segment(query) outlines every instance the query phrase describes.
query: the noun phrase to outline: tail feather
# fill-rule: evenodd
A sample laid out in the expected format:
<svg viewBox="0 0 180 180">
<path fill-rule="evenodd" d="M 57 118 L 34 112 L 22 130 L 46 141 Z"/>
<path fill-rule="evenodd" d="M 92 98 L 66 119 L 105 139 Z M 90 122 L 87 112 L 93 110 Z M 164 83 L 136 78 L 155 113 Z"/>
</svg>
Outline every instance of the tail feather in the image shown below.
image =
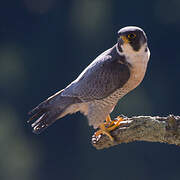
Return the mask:
<svg viewBox="0 0 180 180">
<path fill-rule="evenodd" d="M 52 124 L 56 121 L 59 116 L 60 113 L 61 115 L 61 112 L 55 113 L 53 110 L 45 113 L 37 120 L 31 125 L 33 129 L 33 133 L 38 134 L 39 134 Z"/>
<path fill-rule="evenodd" d="M 60 92 L 49 98 L 43 102 L 41 103 L 31 111 L 28 113 L 31 117 L 29 118 L 28 122 L 34 121 L 35 119 L 35 122 L 31 125 L 34 133 L 39 134 L 56 121 L 66 109 L 69 106 L 73 104 L 81 102 L 78 98 L 72 97 L 65 97 L 61 96 L 61 92 L 63 91 L 60 91 Z"/>
<path fill-rule="evenodd" d="M 41 111 L 39 107 L 37 107 L 35 108 L 27 114 L 31 116 L 28 120 L 27 123 L 28 121 L 28 123 L 41 116 L 47 111 L 42 109 L 41 108 Z M 38 110 L 39 108 L 39 112 Z"/>
</svg>

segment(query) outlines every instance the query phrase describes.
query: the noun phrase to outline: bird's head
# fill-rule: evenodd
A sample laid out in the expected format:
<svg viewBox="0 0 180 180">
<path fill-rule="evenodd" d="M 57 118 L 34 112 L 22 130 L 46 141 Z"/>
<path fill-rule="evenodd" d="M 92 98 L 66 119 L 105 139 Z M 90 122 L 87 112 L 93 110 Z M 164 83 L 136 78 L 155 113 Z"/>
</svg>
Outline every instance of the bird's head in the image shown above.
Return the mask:
<svg viewBox="0 0 180 180">
<path fill-rule="evenodd" d="M 123 28 L 118 31 L 118 44 L 120 52 L 125 52 L 126 54 L 126 51 L 130 53 L 134 52 L 135 53 L 136 53 L 142 49 L 143 47 L 144 51 L 147 47 L 147 38 L 145 33 L 141 28 L 134 26 L 128 26 Z"/>
</svg>

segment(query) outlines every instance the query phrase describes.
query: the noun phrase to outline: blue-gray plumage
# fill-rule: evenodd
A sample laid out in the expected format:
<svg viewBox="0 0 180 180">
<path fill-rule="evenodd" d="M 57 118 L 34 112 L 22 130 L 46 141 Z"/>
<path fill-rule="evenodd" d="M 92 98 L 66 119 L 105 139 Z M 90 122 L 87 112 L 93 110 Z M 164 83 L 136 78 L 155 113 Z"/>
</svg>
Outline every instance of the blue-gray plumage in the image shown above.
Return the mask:
<svg viewBox="0 0 180 180">
<path fill-rule="evenodd" d="M 68 114 L 71 114 L 79 111 L 86 115 L 89 121 L 89 125 L 93 125 L 95 129 L 102 123 L 113 109 L 120 98 L 139 85 L 143 78 L 146 71 L 147 63 L 149 59 L 149 51 L 147 45 L 147 39 L 145 34 L 143 30 L 137 27 L 127 27 L 122 29 L 118 32 L 119 36 L 117 44 L 97 57 L 79 76 L 79 77 L 68 86 L 64 89 L 57 93 L 40 104 L 34 109 L 29 114 L 33 116 L 29 119 L 32 120 L 38 118 L 32 125 L 34 133 L 39 133 L 45 129 L 54 122 L 58 119 Z"/>
<path fill-rule="evenodd" d="M 62 96 L 66 96 L 77 97 L 81 98 L 84 101 L 99 100 L 105 98 L 115 91 L 116 89 L 120 88 L 126 83 L 130 76 L 130 71 L 128 65 L 129 64 L 125 62 L 125 57 L 118 54 L 116 50 L 116 46 L 114 46 L 114 47 L 108 50 L 98 57 L 82 72 L 78 78 L 74 81 L 62 92 Z"/>
</svg>

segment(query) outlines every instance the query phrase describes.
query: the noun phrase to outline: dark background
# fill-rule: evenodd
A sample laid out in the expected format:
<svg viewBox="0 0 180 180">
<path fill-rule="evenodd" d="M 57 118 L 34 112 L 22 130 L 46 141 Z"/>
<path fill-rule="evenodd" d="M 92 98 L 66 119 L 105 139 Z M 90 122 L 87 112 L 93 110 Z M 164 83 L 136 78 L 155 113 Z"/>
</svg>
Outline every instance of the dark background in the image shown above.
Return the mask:
<svg viewBox="0 0 180 180">
<path fill-rule="evenodd" d="M 128 116 L 137 115 L 157 115 L 164 116 L 171 113 L 178 115 L 179 111 L 180 73 L 179 69 L 180 65 L 180 0 L 174 0 L 129 1 L 113 0 L 68 0 L 64 1 L 52 0 L 10 0 L 0 2 L 0 109 L 0 180 L 48 180 L 52 179 L 71 180 L 107 180 L 111 179 L 132 180 L 150 180 L 154 179 L 163 180 L 180 180 L 180 148 L 173 145 L 156 143 L 138 142 L 122 145 L 99 151 L 91 146 L 91 137 L 94 131 L 88 126 L 86 118 L 79 113 L 62 118 L 40 135 L 36 135 L 31 132 L 31 127 L 26 122 L 28 118 L 27 112 L 43 100 L 63 88 L 76 78 L 81 71 L 98 55 L 115 44 L 117 37 L 117 31 L 121 28 L 128 25 L 135 25 L 144 29 L 148 37 L 151 56 L 146 75 L 140 86 L 121 100 L 112 116 L 114 117 L 122 113 Z"/>
</svg>

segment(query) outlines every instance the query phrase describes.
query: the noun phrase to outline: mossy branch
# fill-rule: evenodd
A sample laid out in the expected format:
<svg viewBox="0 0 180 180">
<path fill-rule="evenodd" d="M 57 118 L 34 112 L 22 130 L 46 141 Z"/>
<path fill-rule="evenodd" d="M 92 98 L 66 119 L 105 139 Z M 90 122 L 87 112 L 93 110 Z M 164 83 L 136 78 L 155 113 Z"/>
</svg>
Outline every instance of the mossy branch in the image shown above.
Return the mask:
<svg viewBox="0 0 180 180">
<path fill-rule="evenodd" d="M 124 118 L 124 121 L 122 121 L 121 126 L 111 132 L 111 134 L 115 141 L 111 141 L 109 137 L 105 135 L 99 135 L 97 138 L 94 134 L 92 138 L 92 143 L 95 148 L 98 149 L 108 148 L 122 143 L 127 143 L 135 141 L 139 141 L 158 142 L 163 143 L 174 144 L 178 146 L 180 146 L 180 116 L 168 115 L 170 116 L 165 117 L 161 117 L 157 116 L 153 117 L 149 116 L 140 116 L 128 118 L 128 117 Z"/>
</svg>

